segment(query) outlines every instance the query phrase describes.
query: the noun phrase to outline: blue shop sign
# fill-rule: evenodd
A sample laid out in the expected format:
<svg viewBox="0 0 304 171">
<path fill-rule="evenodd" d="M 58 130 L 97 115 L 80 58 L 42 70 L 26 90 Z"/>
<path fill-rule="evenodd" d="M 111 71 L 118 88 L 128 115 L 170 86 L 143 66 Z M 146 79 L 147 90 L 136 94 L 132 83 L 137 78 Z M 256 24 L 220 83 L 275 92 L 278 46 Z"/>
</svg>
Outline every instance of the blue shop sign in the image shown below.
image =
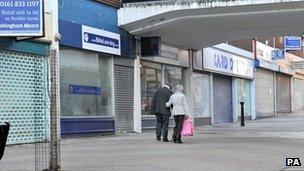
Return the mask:
<svg viewBox="0 0 304 171">
<path fill-rule="evenodd" d="M 284 42 L 285 51 L 286 50 L 301 50 L 302 44 L 302 38 L 300 37 L 285 37 Z"/>
<path fill-rule="evenodd" d="M 285 54 L 284 50 L 280 49 L 276 49 L 271 52 L 272 60 L 283 59 L 284 59 Z"/>
<path fill-rule="evenodd" d="M 78 94 L 93 95 L 100 95 L 101 93 L 101 88 L 99 87 L 91 86 L 75 85 L 69 85 L 69 94 Z"/>
<path fill-rule="evenodd" d="M 81 29 L 82 31 L 82 48 L 85 49 L 91 50 L 108 53 L 112 54 L 121 55 L 120 35 L 115 33 L 104 30 L 91 27 L 82 25 Z"/>
<path fill-rule="evenodd" d="M 42 19 L 43 14 L 42 5 L 43 5 L 42 0 L 0 0 L 0 36 L 43 36 L 43 17 Z"/>
</svg>

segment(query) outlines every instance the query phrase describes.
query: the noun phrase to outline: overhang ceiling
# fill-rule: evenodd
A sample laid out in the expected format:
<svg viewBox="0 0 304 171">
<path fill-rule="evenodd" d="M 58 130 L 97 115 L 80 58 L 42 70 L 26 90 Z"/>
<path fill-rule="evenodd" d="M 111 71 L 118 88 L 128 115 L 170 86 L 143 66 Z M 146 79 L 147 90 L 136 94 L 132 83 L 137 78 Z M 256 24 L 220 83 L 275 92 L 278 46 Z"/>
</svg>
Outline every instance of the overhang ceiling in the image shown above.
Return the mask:
<svg viewBox="0 0 304 171">
<path fill-rule="evenodd" d="M 304 2 L 294 2 L 290 3 L 284 3 L 257 5 L 251 5 L 239 7 L 225 7 L 202 9 L 181 10 L 168 12 L 126 24 L 120 26 L 131 33 L 131 34 L 144 37 L 155 36 L 161 36 L 162 41 L 186 49 L 199 49 L 231 40 L 258 37 L 270 37 L 282 35 L 301 35 L 304 30 Z"/>
</svg>

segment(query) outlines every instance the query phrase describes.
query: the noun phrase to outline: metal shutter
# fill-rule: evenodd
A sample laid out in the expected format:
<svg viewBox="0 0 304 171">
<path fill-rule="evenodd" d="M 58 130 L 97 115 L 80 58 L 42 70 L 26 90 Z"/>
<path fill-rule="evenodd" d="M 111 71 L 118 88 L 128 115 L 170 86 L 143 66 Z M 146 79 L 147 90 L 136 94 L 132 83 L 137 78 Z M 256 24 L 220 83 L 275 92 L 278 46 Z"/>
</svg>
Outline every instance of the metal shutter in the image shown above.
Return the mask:
<svg viewBox="0 0 304 171">
<path fill-rule="evenodd" d="M 25 143 L 45 140 L 49 134 L 49 97 L 47 92 L 48 88 L 47 75 L 47 69 L 46 58 L 39 56 L 29 54 L 19 53 L 8 51 L 0 51 L 0 122 L 8 122 L 12 125 L 9 132 L 8 141 L 9 144 L 21 143 Z"/>
<path fill-rule="evenodd" d="M 293 81 L 293 98 L 294 110 L 298 111 L 303 109 L 303 81 L 302 79 L 294 78 Z"/>
<path fill-rule="evenodd" d="M 274 75 L 272 71 L 265 70 L 261 69 L 257 69 L 256 74 L 255 80 L 256 92 L 256 111 L 257 117 L 274 116 Z"/>
<path fill-rule="evenodd" d="M 277 74 L 276 78 L 277 84 L 277 112 L 280 113 L 290 113 L 291 111 L 291 94 L 290 81 L 290 77 L 284 74 L 278 73 Z"/>
<path fill-rule="evenodd" d="M 232 78 L 227 76 L 214 75 L 213 80 L 213 91 L 214 97 L 213 101 L 214 111 L 214 123 L 232 122 L 233 121 L 232 112 Z"/>
<path fill-rule="evenodd" d="M 116 65 L 114 65 L 115 93 L 115 127 L 117 132 L 129 132 L 133 131 L 134 121 L 133 115 L 134 91 L 134 69 L 135 68 Z"/>
</svg>

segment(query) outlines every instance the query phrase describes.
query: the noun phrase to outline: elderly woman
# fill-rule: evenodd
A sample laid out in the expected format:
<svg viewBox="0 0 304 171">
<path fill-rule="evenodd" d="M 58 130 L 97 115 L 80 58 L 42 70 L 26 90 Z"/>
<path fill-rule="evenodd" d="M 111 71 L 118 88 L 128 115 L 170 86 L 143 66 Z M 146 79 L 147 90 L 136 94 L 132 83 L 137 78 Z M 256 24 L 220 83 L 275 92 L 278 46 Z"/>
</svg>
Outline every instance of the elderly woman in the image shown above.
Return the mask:
<svg viewBox="0 0 304 171">
<path fill-rule="evenodd" d="M 177 85 L 176 88 L 176 92 L 171 96 L 169 100 L 166 104 L 167 107 L 171 107 L 169 106 L 173 105 L 172 115 L 174 116 L 175 125 L 174 129 L 173 138 L 173 142 L 176 143 L 182 143 L 181 138 L 181 132 L 183 125 L 183 123 L 185 116 L 189 114 L 188 111 L 188 106 L 186 100 L 186 96 L 182 93 L 183 89 L 183 86 L 181 85 Z"/>
</svg>

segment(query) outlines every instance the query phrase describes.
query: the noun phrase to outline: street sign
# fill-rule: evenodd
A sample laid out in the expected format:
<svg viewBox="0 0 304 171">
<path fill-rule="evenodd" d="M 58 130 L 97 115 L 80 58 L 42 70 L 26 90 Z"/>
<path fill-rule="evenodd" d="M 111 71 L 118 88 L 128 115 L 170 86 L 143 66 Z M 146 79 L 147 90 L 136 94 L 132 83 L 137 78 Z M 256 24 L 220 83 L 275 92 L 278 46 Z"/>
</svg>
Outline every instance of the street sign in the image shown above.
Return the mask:
<svg viewBox="0 0 304 171">
<path fill-rule="evenodd" d="M 298 61 L 296 62 L 292 62 L 292 69 L 304 69 L 304 61 Z"/>
<path fill-rule="evenodd" d="M 280 49 L 276 49 L 272 51 L 271 54 L 272 60 L 283 59 L 284 59 L 284 55 L 285 57 L 284 52 L 285 54 L 284 50 Z"/>
<path fill-rule="evenodd" d="M 285 50 L 301 50 L 302 46 L 302 38 L 300 37 L 285 37 L 284 42 L 284 46 Z"/>
<path fill-rule="evenodd" d="M 0 13 L 1 11 L 0 20 L 0 36 L 43 36 L 43 0 L 17 0 L 19 1 L 13 0 L 0 0 Z"/>
</svg>

